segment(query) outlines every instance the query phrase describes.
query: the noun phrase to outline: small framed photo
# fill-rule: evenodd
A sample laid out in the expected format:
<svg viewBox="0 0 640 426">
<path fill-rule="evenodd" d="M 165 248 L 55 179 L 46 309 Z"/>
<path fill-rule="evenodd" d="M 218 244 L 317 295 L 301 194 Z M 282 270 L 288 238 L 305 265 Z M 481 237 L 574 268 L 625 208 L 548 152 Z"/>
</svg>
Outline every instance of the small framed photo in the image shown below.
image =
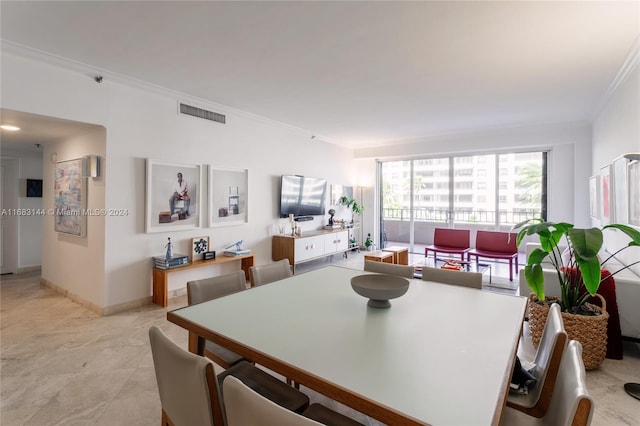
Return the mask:
<svg viewBox="0 0 640 426">
<path fill-rule="evenodd" d="M 201 166 L 196 164 L 184 164 L 152 159 L 147 159 L 146 166 L 146 215 L 145 228 L 147 233 L 158 232 L 166 232 L 199 228 L 201 224 L 202 181 Z"/>
<path fill-rule="evenodd" d="M 191 255 L 192 261 L 198 260 L 202 260 L 205 252 L 209 251 L 209 236 L 198 237 L 192 238 L 192 251 Z"/>
<path fill-rule="evenodd" d="M 26 179 L 26 197 L 33 197 L 42 198 L 43 183 L 43 179 Z"/>
<path fill-rule="evenodd" d="M 640 160 L 631 161 L 627 166 L 628 190 L 629 209 L 628 211 L 629 219 L 629 224 L 636 226 L 640 226 Z"/>
<path fill-rule="evenodd" d="M 611 191 L 612 187 L 611 183 L 611 164 L 607 164 L 600 168 L 600 208 L 601 216 L 600 214 L 601 225 L 607 225 L 611 223 L 613 216 L 613 194 Z"/>
<path fill-rule="evenodd" d="M 615 218 L 612 218 L 612 222 L 614 221 L 617 223 L 625 224 L 629 223 L 628 212 L 628 190 L 627 186 L 628 182 L 627 175 L 627 165 L 629 161 L 625 156 L 621 156 L 613 160 L 612 166 L 613 180 L 613 197 Z"/>
<path fill-rule="evenodd" d="M 600 202 L 599 189 L 600 191 L 599 182 L 599 175 L 594 175 L 589 178 L 590 212 L 591 218 L 596 219 L 600 218 Z"/>
</svg>

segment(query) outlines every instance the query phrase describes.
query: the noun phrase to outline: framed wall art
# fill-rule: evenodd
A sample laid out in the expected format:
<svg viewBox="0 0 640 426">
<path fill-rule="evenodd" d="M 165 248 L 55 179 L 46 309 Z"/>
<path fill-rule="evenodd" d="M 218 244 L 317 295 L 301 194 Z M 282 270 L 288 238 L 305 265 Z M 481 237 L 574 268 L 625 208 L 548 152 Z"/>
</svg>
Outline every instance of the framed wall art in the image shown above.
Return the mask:
<svg viewBox="0 0 640 426">
<path fill-rule="evenodd" d="M 199 260 L 203 260 L 203 254 L 209 250 L 209 236 L 198 237 L 192 238 L 192 244 L 191 259 L 192 261 Z"/>
<path fill-rule="evenodd" d="M 43 183 L 43 179 L 26 179 L 26 197 L 33 197 L 42 198 Z"/>
<path fill-rule="evenodd" d="M 594 175 L 589 178 L 589 188 L 590 214 L 591 218 L 596 219 L 600 219 L 600 210 L 599 179 L 599 175 Z"/>
<path fill-rule="evenodd" d="M 147 159 L 146 166 L 146 213 L 145 228 L 147 233 L 158 232 L 165 232 L 197 228 L 201 226 L 202 170 L 201 165 L 191 164 L 183 164 L 160 160 Z"/>
<path fill-rule="evenodd" d="M 244 224 L 248 223 L 248 169 L 222 169 L 209 166 L 209 222 L 211 227 L 218 227 Z"/>
<path fill-rule="evenodd" d="M 54 196 L 55 209 L 54 226 L 55 231 L 81 237 L 86 237 L 87 216 L 85 212 L 86 208 L 86 181 L 83 177 L 84 163 L 84 159 L 77 159 L 65 161 L 55 163 Z"/>
<path fill-rule="evenodd" d="M 625 224 L 629 223 L 628 214 L 628 190 L 627 186 L 628 182 L 627 177 L 627 165 L 629 160 L 622 155 L 614 160 L 612 164 L 613 180 L 613 201 L 615 206 L 613 210 L 615 216 L 611 221 L 618 223 Z"/>
<path fill-rule="evenodd" d="M 354 192 L 352 186 L 347 186 L 336 184 L 331 184 L 331 205 L 339 205 L 340 200 L 344 195 L 350 199 L 354 199 Z"/>
<path fill-rule="evenodd" d="M 628 207 L 629 205 L 628 214 L 629 224 L 636 226 L 640 226 L 640 160 L 638 160 L 627 163 L 628 201 Z"/>
<path fill-rule="evenodd" d="M 612 223 L 613 213 L 613 205 L 612 201 L 613 194 L 611 191 L 611 165 L 607 164 L 600 169 L 600 218 L 602 226 Z"/>
</svg>

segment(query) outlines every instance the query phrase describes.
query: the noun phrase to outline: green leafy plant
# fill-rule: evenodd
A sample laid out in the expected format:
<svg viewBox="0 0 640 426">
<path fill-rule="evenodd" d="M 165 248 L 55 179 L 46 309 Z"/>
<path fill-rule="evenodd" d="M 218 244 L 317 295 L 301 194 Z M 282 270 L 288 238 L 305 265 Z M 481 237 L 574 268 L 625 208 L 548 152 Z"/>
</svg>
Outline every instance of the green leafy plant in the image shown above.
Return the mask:
<svg viewBox="0 0 640 426">
<path fill-rule="evenodd" d="M 368 248 L 373 244 L 370 233 L 368 233 L 364 245 Z"/>
<path fill-rule="evenodd" d="M 346 196 L 342 196 L 339 201 L 339 204 L 347 206 L 347 208 L 351 209 L 354 214 L 359 214 L 363 212 L 364 208 L 362 205 L 357 203 L 355 199 L 351 199 Z"/>
<path fill-rule="evenodd" d="M 631 246 L 640 246 L 640 232 L 630 226 L 619 224 L 612 224 L 599 228 L 582 229 L 565 222 L 556 223 L 544 221 L 538 217 L 520 223 L 514 226 L 514 230 L 520 229 L 516 238 L 518 247 L 526 235 L 537 235 L 541 246 L 532 251 L 528 258 L 524 271 L 526 280 L 533 293 L 542 302 L 545 298 L 543 269 L 541 263 L 547 259 L 555 269 L 560 284 L 561 294 L 560 303 L 563 311 L 572 312 L 580 312 L 587 300 L 596 293 L 601 283 L 609 277 L 601 277 L 602 265 L 617 254 Z M 603 230 L 608 228 L 618 229 L 631 238 L 630 242 L 601 262 L 598 255 L 602 247 L 603 241 Z M 558 244 L 564 240 L 569 249 L 569 262 L 565 264 Z M 610 273 L 613 275 L 636 264 L 640 264 L 639 260 Z"/>
</svg>

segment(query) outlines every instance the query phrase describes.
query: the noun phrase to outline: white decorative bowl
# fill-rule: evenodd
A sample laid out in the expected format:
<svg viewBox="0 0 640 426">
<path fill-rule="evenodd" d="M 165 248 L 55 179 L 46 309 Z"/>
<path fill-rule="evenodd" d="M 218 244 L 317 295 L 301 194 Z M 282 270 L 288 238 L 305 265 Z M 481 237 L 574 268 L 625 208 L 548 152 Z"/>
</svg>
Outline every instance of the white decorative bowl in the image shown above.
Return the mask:
<svg viewBox="0 0 640 426">
<path fill-rule="evenodd" d="M 366 274 L 353 277 L 351 280 L 352 287 L 357 294 L 369 298 L 368 306 L 375 308 L 389 308 L 391 304 L 389 300 L 403 295 L 408 291 L 409 285 L 409 281 L 402 277 L 383 274 Z"/>
</svg>

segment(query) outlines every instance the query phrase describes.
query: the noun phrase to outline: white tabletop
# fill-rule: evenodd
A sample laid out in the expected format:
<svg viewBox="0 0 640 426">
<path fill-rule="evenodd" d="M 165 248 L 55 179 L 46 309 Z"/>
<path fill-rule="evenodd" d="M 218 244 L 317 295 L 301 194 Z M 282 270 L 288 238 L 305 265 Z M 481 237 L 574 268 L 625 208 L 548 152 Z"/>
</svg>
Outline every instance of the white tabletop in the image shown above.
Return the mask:
<svg viewBox="0 0 640 426">
<path fill-rule="evenodd" d="M 455 425 L 498 424 L 504 404 L 526 303 L 524 298 L 417 280 L 412 280 L 407 294 L 393 301 L 390 309 L 368 308 L 366 299 L 356 294 L 350 286 L 350 278 L 365 272 L 339 267 L 329 266 L 324 268 L 205 303 L 177 310 L 168 314 L 169 319 L 200 335 L 239 350 L 243 354 L 259 354 L 261 363 L 362 411 L 379 406 L 383 411 L 372 410 L 368 414 L 385 422 L 388 412 L 422 423 Z"/>
</svg>

